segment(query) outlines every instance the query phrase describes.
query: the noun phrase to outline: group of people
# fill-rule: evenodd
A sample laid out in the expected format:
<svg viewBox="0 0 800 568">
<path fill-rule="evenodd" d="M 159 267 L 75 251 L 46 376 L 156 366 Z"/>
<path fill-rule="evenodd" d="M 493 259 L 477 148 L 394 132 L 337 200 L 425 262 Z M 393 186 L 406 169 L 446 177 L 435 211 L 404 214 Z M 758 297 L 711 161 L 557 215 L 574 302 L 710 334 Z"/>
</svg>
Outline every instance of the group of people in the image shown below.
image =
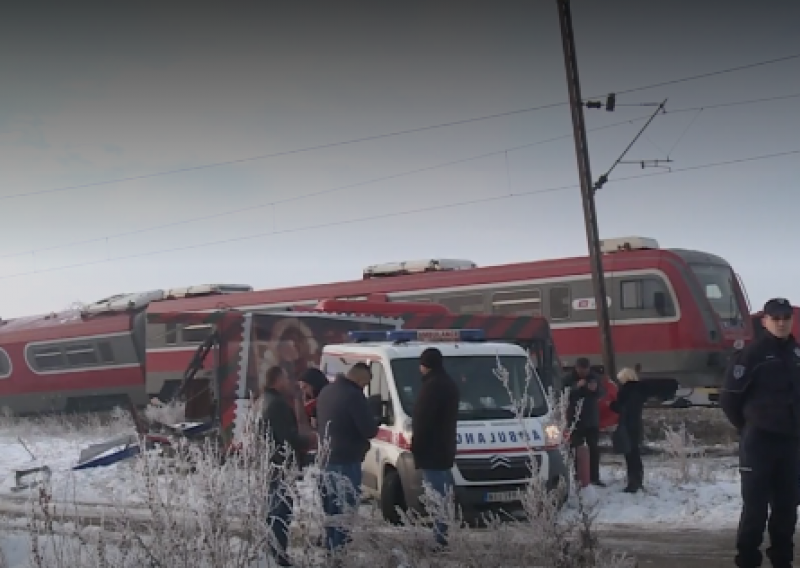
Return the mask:
<svg viewBox="0 0 800 568">
<path fill-rule="evenodd" d="M 793 308 L 786 299 L 772 299 L 763 306 L 764 335 L 746 347 L 735 352 L 726 374 L 721 396 L 721 408 L 740 436 L 740 466 L 743 506 L 738 530 L 736 564 L 741 568 L 757 568 L 763 563 L 760 548 L 766 528 L 772 542 L 767 554 L 774 568 L 791 568 L 794 556 L 793 540 L 800 502 L 800 347 L 792 334 Z M 322 372 L 312 368 L 298 381 L 308 400 L 305 407 L 311 422 L 328 447 L 320 488 L 324 510 L 331 518 L 358 507 L 360 492 L 362 462 L 380 425 L 362 392 L 372 379 L 368 365 L 357 364 L 330 384 Z M 420 366 L 422 386 L 413 410 L 411 451 L 428 487 L 446 497 L 454 484 L 450 473 L 455 461 L 459 393 L 457 385 L 444 370 L 442 353 L 430 348 L 421 355 Z M 590 483 L 602 487 L 599 464 L 599 403 L 606 393 L 602 378 L 591 370 L 588 360 L 581 358 L 564 383 L 570 389 L 568 418 L 573 429 L 570 440 L 572 447 L 588 445 Z M 620 416 L 613 439 L 615 451 L 625 455 L 627 470 L 626 492 L 634 493 L 642 489 L 643 469 L 641 455 L 643 406 L 649 396 L 646 383 L 639 381 L 637 370 L 626 368 L 617 375 L 621 387 L 610 408 Z M 263 418 L 275 447 L 291 447 L 290 453 L 275 452 L 271 458 L 278 468 L 301 456 L 315 444 L 317 434 L 301 434 L 296 414 L 290 402 L 295 385 L 281 367 L 267 370 L 263 395 Z M 277 540 L 273 553 L 280 566 L 291 566 L 286 553 L 288 529 L 293 507 L 285 485 L 277 474 L 271 481 L 269 520 Z M 342 526 L 327 526 L 325 542 L 329 551 L 341 550 L 349 540 L 349 532 Z M 447 525 L 439 521 L 433 528 L 437 545 L 447 546 Z"/>
<path fill-rule="evenodd" d="M 602 487 L 606 485 L 600 478 L 600 454 L 599 447 L 600 425 L 600 401 L 605 397 L 606 391 L 602 378 L 592 370 L 589 359 L 579 357 L 574 368 L 563 381 L 564 386 L 569 389 L 568 424 L 572 429 L 570 437 L 571 448 L 576 449 L 584 444 L 588 447 L 589 467 L 589 479 L 591 484 Z M 641 455 L 641 446 L 643 439 L 643 426 L 642 415 L 644 405 L 650 395 L 647 382 L 640 382 L 637 370 L 625 368 L 618 373 L 617 377 L 621 386 L 614 401 L 610 405 L 610 409 L 619 415 L 617 427 L 613 435 L 614 450 L 625 456 L 627 471 L 627 485 L 623 491 L 629 493 L 636 493 L 642 489 L 644 473 Z M 577 470 L 579 466 L 577 458 L 575 464 Z"/>
<path fill-rule="evenodd" d="M 739 435 L 739 466 L 743 504 L 737 534 L 735 564 L 741 568 L 756 568 L 762 566 L 763 558 L 760 550 L 766 529 L 770 537 L 770 545 L 766 552 L 773 568 L 791 568 L 794 564 L 794 540 L 800 503 L 800 345 L 793 335 L 794 310 L 788 299 L 776 298 L 765 303 L 761 322 L 765 333 L 745 347 L 737 347 L 727 368 L 720 399 L 722 410 Z M 642 488 L 643 471 L 641 458 L 642 408 L 649 395 L 645 382 L 639 382 L 635 369 L 624 369 L 617 375 L 621 386 L 611 409 L 619 414 L 619 422 L 614 437 L 614 448 L 626 458 L 628 483 L 625 492 L 636 492 Z M 599 429 L 599 401 L 604 395 L 601 378 L 591 371 L 588 360 L 580 359 L 565 382 L 570 388 L 570 420 L 576 420 L 571 440 L 573 447 L 588 444 L 590 479 L 592 484 L 603 486 L 599 473 L 599 450 L 597 444 Z"/>
<path fill-rule="evenodd" d="M 268 521 L 274 536 L 272 555 L 279 566 L 292 566 L 287 550 L 289 525 L 291 521 L 293 505 L 287 480 L 282 474 L 292 462 L 302 468 L 307 451 L 320 441 L 325 445 L 319 489 L 323 508 L 329 523 L 326 527 L 324 545 L 337 561 L 341 561 L 341 552 L 351 539 L 343 515 L 357 510 L 360 500 L 363 461 L 370 448 L 370 441 L 378 434 L 379 418 L 373 413 L 363 392 L 372 379 L 370 368 L 362 363 L 355 363 L 346 374 L 338 375 L 332 383 L 318 369 L 308 369 L 295 385 L 284 369 L 272 366 L 266 373 L 262 398 L 262 422 L 264 435 L 269 436 L 274 450 L 271 459 L 275 466 L 269 489 L 270 499 Z M 457 385 L 445 371 L 442 352 L 431 347 L 423 352 L 420 359 L 421 388 L 413 409 L 411 451 L 425 483 L 444 500 L 450 496 L 453 483 L 451 471 L 455 461 L 459 394 Z M 291 402 L 297 395 L 297 385 L 306 399 L 305 408 L 314 431 L 304 435 L 298 425 L 298 418 Z M 434 527 L 436 550 L 447 547 L 447 525 L 438 520 Z"/>
</svg>

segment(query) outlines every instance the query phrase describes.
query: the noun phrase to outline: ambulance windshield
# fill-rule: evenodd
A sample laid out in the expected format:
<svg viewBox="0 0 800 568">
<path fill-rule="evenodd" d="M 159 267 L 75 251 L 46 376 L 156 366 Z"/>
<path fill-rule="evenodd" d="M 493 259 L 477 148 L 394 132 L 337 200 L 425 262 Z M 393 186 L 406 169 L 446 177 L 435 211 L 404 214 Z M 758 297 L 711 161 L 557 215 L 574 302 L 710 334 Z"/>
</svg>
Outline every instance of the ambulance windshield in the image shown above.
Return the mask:
<svg viewBox="0 0 800 568">
<path fill-rule="evenodd" d="M 528 358 L 521 356 L 500 356 L 499 361 L 508 373 L 508 387 L 495 375 L 498 364 L 498 356 L 458 356 L 445 358 L 445 369 L 456 382 L 460 391 L 459 420 L 483 420 L 516 418 L 515 405 L 522 410 L 525 417 L 535 417 L 544 416 L 547 412 L 547 402 L 539 380 L 534 377 L 528 380 Z M 400 358 L 392 360 L 391 365 L 400 400 L 404 410 L 410 417 L 413 413 L 413 406 L 422 384 L 418 358 Z"/>
</svg>

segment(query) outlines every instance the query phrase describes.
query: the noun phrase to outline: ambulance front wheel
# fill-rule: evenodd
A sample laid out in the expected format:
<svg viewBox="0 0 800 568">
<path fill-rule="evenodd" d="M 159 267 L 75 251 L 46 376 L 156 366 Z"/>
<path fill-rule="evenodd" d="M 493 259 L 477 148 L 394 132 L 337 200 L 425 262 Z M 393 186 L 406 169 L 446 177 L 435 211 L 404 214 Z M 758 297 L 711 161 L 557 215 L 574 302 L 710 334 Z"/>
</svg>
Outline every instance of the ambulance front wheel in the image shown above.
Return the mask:
<svg viewBox="0 0 800 568">
<path fill-rule="evenodd" d="M 402 521 L 398 508 L 402 511 L 406 511 L 406 505 L 402 483 L 399 473 L 394 469 L 388 469 L 385 473 L 381 489 L 380 500 L 380 506 L 383 517 L 388 522 L 395 525 L 400 525 Z"/>
</svg>

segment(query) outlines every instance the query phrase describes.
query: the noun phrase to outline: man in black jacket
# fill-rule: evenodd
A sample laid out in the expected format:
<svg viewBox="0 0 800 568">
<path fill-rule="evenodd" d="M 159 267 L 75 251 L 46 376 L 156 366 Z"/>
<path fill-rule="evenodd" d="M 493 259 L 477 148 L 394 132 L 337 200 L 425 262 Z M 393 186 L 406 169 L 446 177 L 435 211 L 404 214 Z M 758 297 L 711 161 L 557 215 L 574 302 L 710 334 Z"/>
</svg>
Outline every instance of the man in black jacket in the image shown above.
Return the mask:
<svg viewBox="0 0 800 568">
<path fill-rule="evenodd" d="M 266 374 L 265 388 L 262 399 L 263 421 L 264 434 L 270 436 L 272 454 L 270 458 L 272 465 L 269 492 L 270 498 L 268 520 L 276 543 L 270 548 L 279 566 L 292 566 L 287 555 L 288 531 L 291 520 L 293 504 L 288 488 L 289 478 L 284 474 L 301 463 L 300 457 L 309 443 L 299 432 L 297 417 L 287 402 L 286 393 L 291 387 L 288 375 L 281 367 L 271 367 Z"/>
<path fill-rule="evenodd" d="M 576 448 L 586 443 L 589 451 L 590 480 L 593 485 L 604 487 L 605 485 L 600 479 L 599 424 L 599 401 L 605 393 L 601 378 L 591 370 L 590 361 L 586 358 L 582 357 L 577 359 L 575 367 L 563 380 L 564 387 L 570 388 L 568 418 L 570 427 L 573 423 L 578 405 L 581 400 L 577 423 L 571 435 L 570 441 L 572 448 Z"/>
<path fill-rule="evenodd" d="M 444 369 L 442 352 L 435 348 L 427 348 L 420 356 L 420 370 L 422 374 L 422 386 L 413 407 L 411 451 L 417 468 L 421 470 L 424 482 L 444 500 L 453 487 L 452 471 L 455 461 L 457 442 L 457 427 L 460 393 L 456 384 Z M 441 548 L 447 546 L 447 524 L 438 519 L 434 526 L 436 541 Z"/>
<path fill-rule="evenodd" d="M 327 458 L 321 481 L 321 495 L 326 516 L 338 516 L 357 509 L 360 499 L 362 476 L 362 463 L 370 447 L 370 440 L 378 434 L 378 424 L 362 391 L 371 382 L 371 371 L 365 363 L 356 363 L 347 374 L 338 376 L 333 383 L 320 391 L 316 406 L 319 437 L 327 446 Z M 326 528 L 326 541 L 329 551 L 339 551 L 349 540 L 349 532 L 342 527 L 331 526 Z"/>
<path fill-rule="evenodd" d="M 772 299 L 765 304 L 763 312 L 764 335 L 742 350 L 735 352 L 726 374 L 720 402 L 725 415 L 740 434 L 739 452 L 743 507 L 738 530 L 736 565 L 743 568 L 761 567 L 762 557 L 760 550 L 765 528 L 769 530 L 771 545 L 767 552 L 774 568 L 791 568 L 794 556 L 793 539 L 797 521 L 798 485 L 798 454 L 800 450 L 800 347 L 792 335 L 793 311 L 791 304 L 786 299 Z"/>
</svg>

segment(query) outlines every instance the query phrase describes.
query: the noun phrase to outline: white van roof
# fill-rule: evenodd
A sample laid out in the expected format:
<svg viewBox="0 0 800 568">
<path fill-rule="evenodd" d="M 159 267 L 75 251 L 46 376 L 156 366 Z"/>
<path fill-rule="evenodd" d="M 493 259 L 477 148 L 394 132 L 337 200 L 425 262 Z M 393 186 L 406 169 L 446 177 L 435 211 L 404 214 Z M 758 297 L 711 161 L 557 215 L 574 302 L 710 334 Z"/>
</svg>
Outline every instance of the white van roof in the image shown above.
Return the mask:
<svg viewBox="0 0 800 568">
<path fill-rule="evenodd" d="M 424 350 L 431 347 L 439 349 L 444 357 L 475 356 L 522 356 L 527 357 L 527 352 L 520 346 L 510 343 L 496 343 L 482 342 L 478 343 L 424 342 L 411 342 L 396 344 L 389 342 L 367 342 L 363 343 L 350 343 L 324 346 L 323 354 L 380 355 L 388 359 L 407 358 L 419 358 Z"/>
</svg>

